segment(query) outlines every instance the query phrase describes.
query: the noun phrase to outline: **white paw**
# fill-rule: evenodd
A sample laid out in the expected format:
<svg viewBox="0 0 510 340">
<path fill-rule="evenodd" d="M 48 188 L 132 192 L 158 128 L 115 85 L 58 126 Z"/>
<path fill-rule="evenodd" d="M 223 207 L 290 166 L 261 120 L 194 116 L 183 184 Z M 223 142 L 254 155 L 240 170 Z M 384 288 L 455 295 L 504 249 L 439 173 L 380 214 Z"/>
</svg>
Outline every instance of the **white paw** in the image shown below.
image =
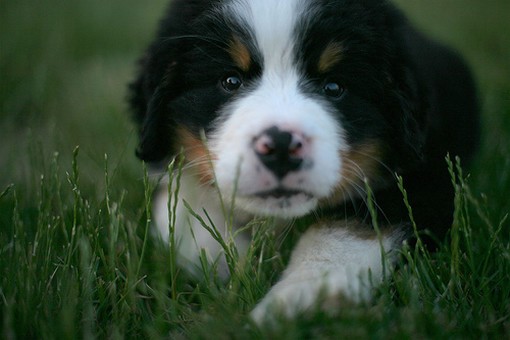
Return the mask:
<svg viewBox="0 0 510 340">
<path fill-rule="evenodd" d="M 259 324 L 273 321 L 280 316 L 290 318 L 307 311 L 316 306 L 319 296 L 322 291 L 326 292 L 323 286 L 312 279 L 296 282 L 288 282 L 282 281 L 275 285 L 265 297 L 257 305 L 251 313 L 252 320 Z"/>
<path fill-rule="evenodd" d="M 381 253 L 380 242 L 376 239 L 362 239 L 351 233 L 349 229 L 333 228 L 317 228 L 308 230 L 301 238 L 294 250 L 287 268 L 283 274 L 281 281 L 276 284 L 256 307 L 251 314 L 252 319 L 259 324 L 273 321 L 279 316 L 290 318 L 317 308 L 327 312 L 330 307 L 336 307 L 341 299 L 354 302 L 365 301 L 370 298 L 373 285 L 382 281 L 384 268 Z M 389 250 L 391 238 L 387 238 L 386 242 Z"/>
</svg>

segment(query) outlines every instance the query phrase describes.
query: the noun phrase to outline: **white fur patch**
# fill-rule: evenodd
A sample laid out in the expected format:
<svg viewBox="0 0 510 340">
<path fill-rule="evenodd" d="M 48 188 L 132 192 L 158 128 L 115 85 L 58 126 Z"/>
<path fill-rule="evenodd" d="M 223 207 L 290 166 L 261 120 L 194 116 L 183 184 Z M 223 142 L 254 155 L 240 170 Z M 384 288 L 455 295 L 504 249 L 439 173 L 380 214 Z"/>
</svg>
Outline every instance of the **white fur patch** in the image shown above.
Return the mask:
<svg viewBox="0 0 510 340">
<path fill-rule="evenodd" d="M 294 30 L 297 22 L 303 15 L 303 11 L 307 8 L 306 1 L 300 0 L 259 0 L 255 1 L 249 0 L 233 0 L 227 4 L 227 11 L 231 17 L 244 22 L 250 28 L 254 35 L 258 49 L 262 54 L 266 70 L 284 70 L 293 66 L 293 51 L 295 40 Z"/>
<path fill-rule="evenodd" d="M 263 57 L 262 76 L 256 88 L 226 106 L 221 113 L 216 125 L 216 132 L 210 137 L 209 144 L 213 154 L 218 158 L 213 163 L 218 186 L 226 197 L 232 197 L 235 191 L 237 204 L 251 213 L 284 217 L 293 217 L 306 214 L 316 207 L 318 200 L 328 196 L 339 182 L 342 164 L 340 151 L 347 149 L 343 130 L 331 113 L 326 103 L 303 93 L 300 87 L 303 77 L 295 60 L 295 26 L 301 24 L 307 8 L 305 1 L 291 0 L 284 1 L 264 0 L 251 1 L 240 0 L 229 2 L 226 11 L 249 27 L 256 41 L 255 45 Z M 281 130 L 290 131 L 303 135 L 309 142 L 308 149 L 303 161 L 307 166 L 289 174 L 280 181 L 258 159 L 253 149 L 253 140 L 265 130 L 274 126 Z M 255 194 L 274 189 L 279 186 L 301 193 L 291 197 L 273 198 L 260 198 Z"/>
<path fill-rule="evenodd" d="M 329 299 L 339 298 L 339 294 L 343 295 L 353 301 L 363 301 L 370 298 L 373 284 L 379 284 L 383 277 L 384 268 L 391 268 L 390 262 L 394 256 L 391 252 L 400 241 L 402 236 L 399 231 L 383 237 L 382 245 L 388 257 L 383 260 L 381 249 L 381 243 L 377 238 L 369 239 L 360 238 L 352 229 L 348 229 L 343 226 L 347 222 L 336 222 L 334 226 L 326 225 L 312 227 L 301 237 L 299 242 L 293 251 L 290 262 L 280 280 L 269 292 L 251 313 L 251 317 L 258 323 L 262 323 L 279 313 L 289 317 L 308 310 L 316 305 L 320 296 Z"/>
<path fill-rule="evenodd" d="M 176 211 L 174 235 L 177 248 L 179 264 L 191 273 L 200 276 L 200 261 L 199 256 L 202 248 L 206 253 L 210 264 L 219 259 L 218 273 L 223 277 L 228 277 L 226 262 L 223 256 L 223 250 L 220 245 L 202 225 L 200 221 L 191 214 L 184 204 L 184 200 L 189 204 L 193 211 L 197 214 L 210 226 L 214 225 L 221 233 L 225 240 L 229 239 L 225 216 L 229 211 L 224 212 L 221 206 L 218 192 L 211 188 L 201 187 L 193 175 L 183 174 L 180 183 L 180 188 Z M 154 200 L 153 213 L 159 236 L 163 241 L 168 243 L 170 235 L 170 219 L 168 205 L 169 198 L 171 211 L 174 204 L 173 197 L 169 197 L 166 185 L 161 184 L 159 193 Z M 249 239 L 240 233 L 235 241 L 240 254 L 244 254 L 249 244 Z M 238 212 L 236 216 L 246 220 L 249 218 Z"/>
</svg>

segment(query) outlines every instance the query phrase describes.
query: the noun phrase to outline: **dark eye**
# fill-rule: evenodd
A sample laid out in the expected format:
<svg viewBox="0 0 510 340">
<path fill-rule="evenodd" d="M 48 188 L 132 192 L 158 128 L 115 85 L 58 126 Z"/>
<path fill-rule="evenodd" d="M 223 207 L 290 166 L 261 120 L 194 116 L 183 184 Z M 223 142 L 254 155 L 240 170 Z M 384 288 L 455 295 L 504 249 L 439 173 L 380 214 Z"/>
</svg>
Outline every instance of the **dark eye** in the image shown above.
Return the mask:
<svg viewBox="0 0 510 340">
<path fill-rule="evenodd" d="M 327 82 L 323 87 L 324 94 L 330 97 L 335 98 L 340 98 L 341 96 L 344 92 L 344 88 L 337 83 L 333 82 Z"/>
<path fill-rule="evenodd" d="M 228 92 L 234 92 L 239 89 L 242 85 L 243 83 L 240 77 L 236 75 L 229 75 L 222 79 L 221 83 L 223 88 Z"/>
</svg>

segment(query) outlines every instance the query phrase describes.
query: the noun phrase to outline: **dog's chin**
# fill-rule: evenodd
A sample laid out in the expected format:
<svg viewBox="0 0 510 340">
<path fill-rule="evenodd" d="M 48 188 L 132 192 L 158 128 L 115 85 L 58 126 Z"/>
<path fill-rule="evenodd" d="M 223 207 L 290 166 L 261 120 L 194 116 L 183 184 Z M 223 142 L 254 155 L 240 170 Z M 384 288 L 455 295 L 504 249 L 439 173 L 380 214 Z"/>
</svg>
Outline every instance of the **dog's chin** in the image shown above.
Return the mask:
<svg viewBox="0 0 510 340">
<path fill-rule="evenodd" d="M 291 191 L 285 192 L 287 191 L 274 190 L 276 191 L 262 192 L 255 195 L 243 196 L 236 197 L 236 205 L 240 208 L 252 214 L 260 216 L 267 216 L 281 218 L 295 218 L 305 215 L 314 209 L 317 205 L 319 200 L 314 196 L 305 192 Z"/>
</svg>

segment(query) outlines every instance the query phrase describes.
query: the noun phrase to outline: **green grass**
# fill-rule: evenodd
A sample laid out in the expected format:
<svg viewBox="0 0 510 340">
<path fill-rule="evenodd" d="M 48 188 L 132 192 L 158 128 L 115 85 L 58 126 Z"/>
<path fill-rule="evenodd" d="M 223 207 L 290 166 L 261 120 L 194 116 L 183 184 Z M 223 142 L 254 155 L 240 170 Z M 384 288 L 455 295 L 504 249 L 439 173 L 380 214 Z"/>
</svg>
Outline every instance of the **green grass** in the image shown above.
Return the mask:
<svg viewBox="0 0 510 340">
<path fill-rule="evenodd" d="M 150 237 L 150 198 L 152 189 L 142 167 L 133 154 L 137 136 L 126 112 L 125 87 L 133 74 L 134 62 L 148 42 L 167 0 L 152 1 L 150 5 L 132 0 L 48 1 L 9 0 L 0 3 L 0 167 L 0 337 L 7 338 L 161 338 L 341 338 L 508 338 L 510 334 L 510 224 L 506 217 L 510 210 L 510 42 L 509 1 L 398 1 L 420 28 L 461 51 L 472 66 L 479 85 L 483 117 L 483 141 L 473 168 L 461 174 L 455 163 L 451 165 L 457 196 L 451 241 L 433 255 L 414 247 L 403 252 L 405 262 L 387 283 L 378 289 L 375 300 L 368 305 L 346 305 L 334 315 L 318 313 L 285 322 L 278 329 L 257 329 L 246 316 L 283 269 L 288 247 L 276 253 L 277 240 L 269 221 L 256 221 L 249 227 L 254 235 L 251 261 L 238 261 L 234 246 L 226 239 L 225 245 L 231 258 L 232 278 L 224 283 L 215 276 L 215 269 L 204 263 L 205 278 L 198 283 L 176 266 L 172 250 L 161 246 Z"/>
</svg>

